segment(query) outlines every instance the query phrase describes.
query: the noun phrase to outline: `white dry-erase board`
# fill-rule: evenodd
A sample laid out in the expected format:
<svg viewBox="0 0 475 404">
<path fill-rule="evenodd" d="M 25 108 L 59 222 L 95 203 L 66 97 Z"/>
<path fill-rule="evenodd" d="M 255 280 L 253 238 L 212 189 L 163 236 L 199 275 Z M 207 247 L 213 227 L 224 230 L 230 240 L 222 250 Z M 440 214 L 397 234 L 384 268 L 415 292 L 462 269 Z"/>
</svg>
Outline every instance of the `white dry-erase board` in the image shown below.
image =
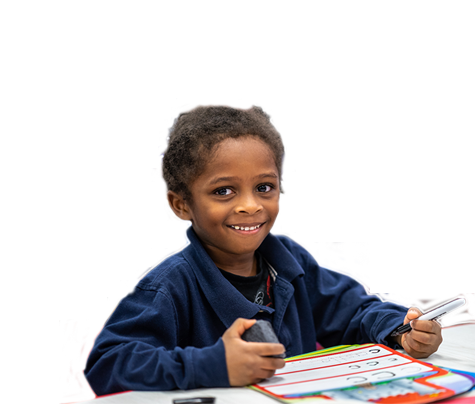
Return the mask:
<svg viewBox="0 0 475 404">
<path fill-rule="evenodd" d="M 357 398 L 364 401 L 376 400 L 380 403 L 391 403 L 397 397 L 399 403 L 425 403 L 449 397 L 468 390 L 474 385 L 474 380 L 467 376 L 456 374 L 410 357 L 378 344 L 369 344 L 361 346 L 357 345 L 333 348 L 287 359 L 285 367 L 277 371 L 273 377 L 253 386 L 255 390 L 268 394 L 277 399 L 291 402 L 298 399 L 353 399 Z"/>
</svg>

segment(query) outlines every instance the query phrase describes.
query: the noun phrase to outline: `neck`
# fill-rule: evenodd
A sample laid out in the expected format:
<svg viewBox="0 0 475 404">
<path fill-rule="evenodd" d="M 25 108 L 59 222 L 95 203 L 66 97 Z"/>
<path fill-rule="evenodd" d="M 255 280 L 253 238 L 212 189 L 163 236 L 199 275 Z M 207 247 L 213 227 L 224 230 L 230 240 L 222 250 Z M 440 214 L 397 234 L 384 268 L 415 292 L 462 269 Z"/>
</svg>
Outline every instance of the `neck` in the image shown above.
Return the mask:
<svg viewBox="0 0 475 404">
<path fill-rule="evenodd" d="M 227 272 L 237 275 L 247 277 L 251 276 L 255 276 L 257 272 L 257 263 L 254 252 L 247 254 L 242 254 L 238 255 L 232 254 L 226 254 L 221 251 L 213 251 L 214 249 L 209 246 L 203 246 L 217 267 Z"/>
</svg>

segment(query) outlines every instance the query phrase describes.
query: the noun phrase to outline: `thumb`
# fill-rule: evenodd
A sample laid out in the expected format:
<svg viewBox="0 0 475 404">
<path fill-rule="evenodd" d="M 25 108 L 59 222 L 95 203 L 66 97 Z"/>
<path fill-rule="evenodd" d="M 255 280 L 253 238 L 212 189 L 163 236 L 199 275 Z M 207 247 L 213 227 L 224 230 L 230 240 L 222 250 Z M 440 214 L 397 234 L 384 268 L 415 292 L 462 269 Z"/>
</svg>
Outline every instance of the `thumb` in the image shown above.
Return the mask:
<svg viewBox="0 0 475 404">
<path fill-rule="evenodd" d="M 418 309 L 414 307 L 411 307 L 408 311 L 405 318 L 404 324 L 405 324 L 421 316 L 422 314 L 422 312 Z"/>
<path fill-rule="evenodd" d="M 256 321 L 256 319 L 249 319 L 239 318 L 234 321 L 234 322 L 229 329 L 229 333 L 230 333 L 232 337 L 236 337 L 240 338 L 243 333 L 248 329 L 254 325 Z"/>
</svg>

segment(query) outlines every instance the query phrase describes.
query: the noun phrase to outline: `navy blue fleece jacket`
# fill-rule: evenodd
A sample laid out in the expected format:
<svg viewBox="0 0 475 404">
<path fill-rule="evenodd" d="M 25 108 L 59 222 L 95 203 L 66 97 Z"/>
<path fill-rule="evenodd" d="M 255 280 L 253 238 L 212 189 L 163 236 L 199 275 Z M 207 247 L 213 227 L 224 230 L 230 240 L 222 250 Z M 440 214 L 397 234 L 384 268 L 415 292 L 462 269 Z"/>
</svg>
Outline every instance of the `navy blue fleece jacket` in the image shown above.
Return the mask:
<svg viewBox="0 0 475 404">
<path fill-rule="evenodd" d="M 374 342 L 390 345 L 387 336 L 393 329 L 402 324 L 407 308 L 381 301 L 378 297 L 367 294 L 364 287 L 348 276 L 322 268 L 306 250 L 287 237 L 268 235 L 258 250 L 270 265 L 274 283 L 274 309 L 250 302 L 227 281 L 205 251 L 191 226 L 187 233 L 190 243 L 185 249 L 167 259 L 149 272 L 138 284 L 133 292 L 122 300 L 97 338 L 85 370 L 86 377 L 96 394 L 100 395 L 129 390 L 163 390 L 229 386 L 222 335 L 238 317 L 267 319 L 271 322 L 280 341 L 286 348 L 287 357 L 316 350 L 316 341 L 326 347 L 337 345 Z"/>
</svg>

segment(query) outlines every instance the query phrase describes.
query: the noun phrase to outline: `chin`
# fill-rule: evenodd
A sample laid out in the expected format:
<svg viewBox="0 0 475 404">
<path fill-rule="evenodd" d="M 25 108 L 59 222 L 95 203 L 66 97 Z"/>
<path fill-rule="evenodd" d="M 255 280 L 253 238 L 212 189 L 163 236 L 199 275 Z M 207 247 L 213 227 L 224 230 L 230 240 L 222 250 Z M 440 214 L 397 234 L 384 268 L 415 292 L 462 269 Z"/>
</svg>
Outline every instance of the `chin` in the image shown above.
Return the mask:
<svg viewBox="0 0 475 404">
<path fill-rule="evenodd" d="M 240 246 L 238 247 L 234 246 L 234 250 L 235 254 L 246 254 L 253 253 L 259 248 L 262 243 L 264 239 L 263 239 L 258 242 L 259 243 L 254 243 L 251 245 L 246 245 Z"/>
</svg>

